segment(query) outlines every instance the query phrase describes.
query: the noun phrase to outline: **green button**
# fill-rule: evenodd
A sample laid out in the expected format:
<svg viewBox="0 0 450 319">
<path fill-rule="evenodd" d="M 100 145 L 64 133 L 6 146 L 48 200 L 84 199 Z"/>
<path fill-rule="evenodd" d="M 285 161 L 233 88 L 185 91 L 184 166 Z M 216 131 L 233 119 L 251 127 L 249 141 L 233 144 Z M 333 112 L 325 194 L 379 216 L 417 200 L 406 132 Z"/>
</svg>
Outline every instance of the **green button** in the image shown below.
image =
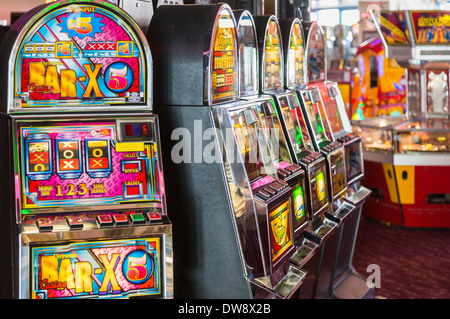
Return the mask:
<svg viewBox="0 0 450 319">
<path fill-rule="evenodd" d="M 133 224 L 134 223 L 143 223 L 145 222 L 145 218 L 142 213 L 134 213 L 130 214 L 130 216 Z"/>
</svg>

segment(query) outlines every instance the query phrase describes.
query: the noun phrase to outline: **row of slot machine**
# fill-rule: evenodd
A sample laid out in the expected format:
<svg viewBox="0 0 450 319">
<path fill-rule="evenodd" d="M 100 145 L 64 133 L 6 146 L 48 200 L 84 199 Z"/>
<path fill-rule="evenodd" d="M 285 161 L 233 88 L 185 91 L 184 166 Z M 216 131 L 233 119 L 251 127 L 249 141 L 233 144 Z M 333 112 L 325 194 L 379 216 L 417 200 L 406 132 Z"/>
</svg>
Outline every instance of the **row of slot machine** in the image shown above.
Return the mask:
<svg viewBox="0 0 450 319">
<path fill-rule="evenodd" d="M 246 10 L 233 11 L 227 4 L 203 5 L 166 5 L 156 8 L 146 35 L 127 12 L 106 1 L 61 1 L 36 7 L 18 20 L 6 34 L 1 46 L 1 144 L 6 151 L 1 155 L 2 193 L 1 272 L 3 296 L 15 298 L 283 298 L 369 298 L 374 294 L 363 277 L 353 270 L 352 259 L 362 205 L 371 192 L 359 184 L 364 172 L 360 139 L 352 134 L 337 84 L 326 80 L 325 42 L 321 27 L 314 22 L 302 22 L 298 19 L 278 19 L 274 16 L 253 16 Z"/>
<path fill-rule="evenodd" d="M 321 27 L 315 22 L 301 22 L 298 18 L 278 19 L 274 15 L 256 16 L 245 10 L 233 10 L 226 4 L 162 6 L 156 10 L 149 27 L 148 38 L 154 57 L 155 109 L 161 121 L 164 166 L 170 173 L 165 187 L 174 233 L 174 270 L 175 296 L 186 298 L 369 298 L 374 295 L 363 277 L 355 272 L 352 266 L 352 259 L 362 205 L 371 192 L 359 184 L 364 175 L 360 137 L 353 135 L 337 85 L 326 80 L 325 40 Z"/>
</svg>

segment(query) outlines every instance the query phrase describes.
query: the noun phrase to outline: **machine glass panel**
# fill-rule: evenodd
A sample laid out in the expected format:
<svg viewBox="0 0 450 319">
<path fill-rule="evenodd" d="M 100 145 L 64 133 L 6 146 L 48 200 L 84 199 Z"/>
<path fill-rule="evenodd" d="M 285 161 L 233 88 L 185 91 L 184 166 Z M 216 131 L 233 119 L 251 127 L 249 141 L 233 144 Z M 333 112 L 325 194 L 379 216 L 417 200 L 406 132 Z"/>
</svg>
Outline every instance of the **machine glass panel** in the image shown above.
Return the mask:
<svg viewBox="0 0 450 319">
<path fill-rule="evenodd" d="M 305 82 L 304 75 L 304 42 L 302 29 L 301 24 L 299 20 L 294 20 L 296 21 L 292 24 L 292 28 L 289 41 L 289 48 L 287 54 L 288 53 L 286 70 L 287 74 L 287 87 L 298 87 Z"/>
<path fill-rule="evenodd" d="M 326 58 L 325 54 L 326 46 L 325 40 L 322 28 L 318 24 L 313 22 L 310 29 L 308 37 L 306 49 L 307 67 L 307 82 L 325 80 L 326 78 Z"/>
<path fill-rule="evenodd" d="M 339 93 L 337 91 L 337 87 L 333 86 L 321 85 L 320 84 L 319 89 L 322 100 L 323 103 L 319 104 L 325 108 L 321 111 L 326 115 L 331 131 L 334 136 L 344 132 L 344 128 L 339 108 L 337 104 L 336 97 Z"/>
<path fill-rule="evenodd" d="M 283 57 L 282 56 L 281 35 L 278 24 L 274 17 L 269 20 L 267 27 L 265 38 L 264 49 L 263 65 L 262 69 L 263 87 L 264 92 L 283 89 L 284 85 L 283 81 L 284 73 L 282 66 Z"/>
<path fill-rule="evenodd" d="M 237 97 L 238 92 L 237 61 L 237 44 L 234 22 L 230 10 L 223 8 L 219 14 L 214 29 L 212 49 L 211 74 L 211 86 L 212 102 L 226 101 L 234 99 Z"/>
<path fill-rule="evenodd" d="M 352 123 L 354 133 L 361 137 L 362 141 L 363 150 L 366 151 L 378 153 L 394 153 L 394 126 L 407 122 L 406 117 L 402 116 L 396 117 L 388 117 L 368 118 L 361 121 L 356 121 Z"/>
<path fill-rule="evenodd" d="M 82 107 L 100 107 L 145 105 L 149 96 L 148 84 L 151 79 L 147 74 L 150 65 L 146 65 L 144 50 L 137 34 L 132 31 L 121 17 L 99 6 L 68 4 L 50 11 L 27 32 L 18 48 L 15 64 L 15 71 L 13 105 L 14 109 L 43 107 L 47 108 Z"/>
<path fill-rule="evenodd" d="M 446 45 L 447 47 L 450 38 L 448 29 L 450 17 L 450 11 L 440 11 L 410 11 L 410 15 L 414 34 L 414 38 L 417 45 Z"/>
<path fill-rule="evenodd" d="M 154 119 L 148 117 L 139 121 L 133 120 L 129 122 L 125 120 L 117 121 L 93 122 L 27 123 L 18 124 L 21 169 L 20 173 L 22 214 L 37 213 L 41 210 L 48 212 L 57 207 L 61 209 L 74 206 L 98 209 L 98 205 L 119 205 L 155 202 L 160 202 L 158 158 L 155 136 Z"/>
<path fill-rule="evenodd" d="M 319 146 L 324 142 L 328 141 L 324 127 L 321 114 L 319 108 L 319 104 L 321 101 L 318 90 L 316 89 L 310 89 L 312 90 L 301 91 L 301 95 L 304 102 L 305 108 L 307 112 L 311 123 L 313 134 Z"/>
<path fill-rule="evenodd" d="M 239 46 L 240 62 L 240 89 L 241 95 L 253 95 L 257 94 L 259 89 L 258 68 L 258 55 L 256 34 L 253 22 L 250 14 L 244 12 L 239 21 L 237 28 L 237 34 Z"/>
<path fill-rule="evenodd" d="M 387 44 L 400 45 L 410 45 L 410 37 L 406 23 L 405 11 L 398 11 L 394 12 L 390 11 L 382 11 L 379 16 L 380 22 L 380 29 Z"/>
</svg>

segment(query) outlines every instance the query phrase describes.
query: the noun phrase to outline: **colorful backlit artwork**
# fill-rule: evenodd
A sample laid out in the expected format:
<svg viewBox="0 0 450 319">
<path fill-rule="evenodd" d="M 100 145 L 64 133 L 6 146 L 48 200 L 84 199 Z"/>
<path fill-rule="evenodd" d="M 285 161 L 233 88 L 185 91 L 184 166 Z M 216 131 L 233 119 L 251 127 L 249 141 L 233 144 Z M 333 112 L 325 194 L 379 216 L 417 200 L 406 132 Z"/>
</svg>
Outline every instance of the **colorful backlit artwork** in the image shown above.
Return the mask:
<svg viewBox="0 0 450 319">
<path fill-rule="evenodd" d="M 435 45 L 443 44 L 448 45 L 450 38 L 450 12 L 446 11 L 411 11 L 410 14 L 416 42 L 417 45 L 426 44 L 437 44 Z"/>
<path fill-rule="evenodd" d="M 213 43 L 211 79 L 212 83 L 211 87 L 212 91 L 212 101 L 223 101 L 237 98 L 238 82 L 236 70 L 238 60 L 237 56 L 236 37 L 234 23 L 229 12 L 223 9 L 216 22 L 214 30 Z"/>
</svg>

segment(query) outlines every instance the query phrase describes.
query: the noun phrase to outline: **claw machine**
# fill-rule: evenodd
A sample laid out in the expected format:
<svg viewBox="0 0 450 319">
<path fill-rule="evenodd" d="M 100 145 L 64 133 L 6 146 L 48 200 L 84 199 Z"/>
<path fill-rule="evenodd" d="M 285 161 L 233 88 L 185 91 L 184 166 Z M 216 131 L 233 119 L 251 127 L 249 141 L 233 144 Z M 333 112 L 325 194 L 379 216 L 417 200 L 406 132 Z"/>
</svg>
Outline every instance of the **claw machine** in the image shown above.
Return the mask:
<svg viewBox="0 0 450 319">
<path fill-rule="evenodd" d="M 285 299 L 294 297 L 302 284 L 306 273 L 288 261 L 295 252 L 292 213 L 292 188 L 284 180 L 279 179 L 269 148 L 259 124 L 255 101 L 240 101 L 239 76 L 239 57 L 234 14 L 227 4 L 209 5 L 161 6 L 156 11 L 149 28 L 148 38 L 152 47 L 155 66 L 155 104 L 165 129 L 161 134 L 163 142 L 167 141 L 170 146 L 164 164 L 171 172 L 170 181 L 177 183 L 176 187 L 166 187 L 166 194 L 174 213 L 170 216 L 178 235 L 174 240 L 174 249 L 181 252 L 175 256 L 175 296 L 186 298 L 274 298 Z"/>
<path fill-rule="evenodd" d="M 379 125 L 387 120 L 396 122 L 396 125 L 391 125 L 392 141 L 387 145 L 392 154 L 390 161 L 381 163 L 389 174 L 385 179 L 396 189 L 394 196 L 389 193 L 391 199 L 399 208 L 391 215 L 374 214 L 378 218 L 405 227 L 450 227 L 450 220 L 448 216 L 448 195 L 450 191 L 447 185 L 439 182 L 442 177 L 448 175 L 450 165 L 448 149 L 449 119 L 448 97 L 449 77 L 449 60 L 447 34 L 445 21 L 450 18 L 450 12 L 429 10 L 381 11 L 378 15 L 372 14 L 378 32 L 385 48 L 387 58 L 394 58 L 399 65 L 405 68 L 407 77 L 406 102 L 406 115 L 402 117 L 375 118 Z M 362 137 L 374 139 L 384 132 L 382 128 L 378 130 L 372 129 L 372 133 Z M 363 121 L 355 128 L 359 130 L 367 130 L 367 123 Z M 381 195 L 385 194 L 379 186 L 376 190 Z M 378 147 L 384 144 L 374 141 L 373 145 Z"/>
<path fill-rule="evenodd" d="M 2 154 L 2 216 L 6 222 L 2 224 L 2 249 L 3 253 L 2 272 L 2 294 L 9 298 L 53 299 L 58 298 L 131 298 L 136 297 L 173 298 L 172 249 L 172 227 L 167 215 L 158 118 L 152 111 L 152 57 L 146 38 L 131 18 L 121 9 L 104 1 L 61 1 L 34 8 L 17 21 L 5 37 L 1 51 L 2 91 L 1 116 L 2 144 L 5 150 Z"/>
<path fill-rule="evenodd" d="M 305 171 L 290 154 L 287 140 L 282 127 L 273 96 L 259 93 L 258 46 L 253 18 L 249 11 L 245 10 L 234 10 L 237 25 L 236 29 L 240 53 L 240 88 L 241 100 L 248 100 L 256 103 L 255 108 L 259 118 L 259 123 L 269 146 L 271 155 L 279 178 L 288 183 L 293 190 L 291 199 L 293 210 L 294 243 L 296 247 L 296 252 L 289 260 L 300 268 L 304 267 L 318 251 L 320 238 L 310 231 L 311 223 L 311 214 L 307 189 Z M 315 276 L 312 272 L 308 272 L 307 277 Z"/>
<path fill-rule="evenodd" d="M 357 183 L 363 176 L 361 140 L 358 136 L 352 134 L 350 123 L 346 117 L 345 106 L 339 92 L 337 83 L 326 80 L 325 38 L 321 28 L 315 21 L 308 25 L 308 36 L 305 49 L 307 85 L 297 90 L 301 104 L 302 113 L 307 120 L 307 125 L 312 137 L 314 148 L 322 153 L 327 159 L 327 168 L 330 176 L 331 214 L 339 226 L 338 233 L 324 250 L 323 257 L 326 265 L 332 265 L 321 269 L 316 295 L 324 297 L 329 296 L 340 298 L 370 298 L 373 294 L 373 290 L 368 289 L 364 279 L 354 271 L 351 260 L 356 239 L 362 205 L 370 194 L 369 189 L 363 188 Z"/>
</svg>

